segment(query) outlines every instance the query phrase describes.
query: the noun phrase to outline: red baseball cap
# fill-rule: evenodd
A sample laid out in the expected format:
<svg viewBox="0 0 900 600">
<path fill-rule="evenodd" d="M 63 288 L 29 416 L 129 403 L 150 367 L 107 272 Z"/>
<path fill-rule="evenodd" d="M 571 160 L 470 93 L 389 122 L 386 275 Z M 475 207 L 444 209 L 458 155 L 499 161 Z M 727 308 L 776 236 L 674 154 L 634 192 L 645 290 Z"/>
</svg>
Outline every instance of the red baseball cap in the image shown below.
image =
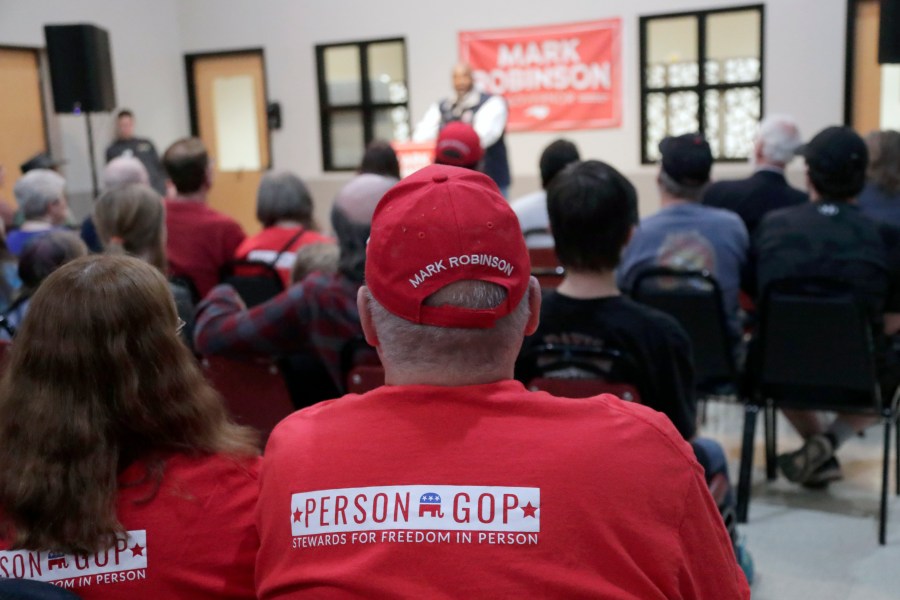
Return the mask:
<svg viewBox="0 0 900 600">
<path fill-rule="evenodd" d="M 385 195 L 376 208 L 367 247 L 366 283 L 374 298 L 391 313 L 414 323 L 455 328 L 492 328 L 496 320 L 511 313 L 527 292 L 530 276 L 530 260 L 517 218 L 492 181 L 485 175 L 471 170 L 442 165 L 431 165 L 402 180 Z M 426 298 L 449 284 L 464 280 L 482 280 L 502 286 L 508 292 L 506 301 L 493 309 L 469 309 L 452 306 L 425 306 Z"/>
<path fill-rule="evenodd" d="M 476 166 L 483 156 L 483 151 L 481 147 L 479 137 L 471 125 L 458 121 L 454 121 L 449 123 L 441 129 L 435 148 L 435 162 L 439 164 L 470 168 Z"/>
</svg>

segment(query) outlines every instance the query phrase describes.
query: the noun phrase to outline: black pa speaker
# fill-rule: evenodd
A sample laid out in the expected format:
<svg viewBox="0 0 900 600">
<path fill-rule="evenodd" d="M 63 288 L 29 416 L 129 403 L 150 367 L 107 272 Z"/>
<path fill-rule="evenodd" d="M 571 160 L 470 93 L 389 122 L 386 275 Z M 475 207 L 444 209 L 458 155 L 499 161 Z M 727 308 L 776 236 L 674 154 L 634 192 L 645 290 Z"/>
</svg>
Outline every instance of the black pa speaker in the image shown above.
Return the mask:
<svg viewBox="0 0 900 600">
<path fill-rule="evenodd" d="M 114 110 L 116 103 L 108 32 L 96 26 L 87 24 L 70 25 L 48 25 L 44 27 L 55 111 L 59 113 L 108 112 Z"/>
<path fill-rule="evenodd" d="M 880 10 L 878 60 L 879 64 L 890 63 L 900 63 L 900 0 L 881 0 Z"/>
</svg>

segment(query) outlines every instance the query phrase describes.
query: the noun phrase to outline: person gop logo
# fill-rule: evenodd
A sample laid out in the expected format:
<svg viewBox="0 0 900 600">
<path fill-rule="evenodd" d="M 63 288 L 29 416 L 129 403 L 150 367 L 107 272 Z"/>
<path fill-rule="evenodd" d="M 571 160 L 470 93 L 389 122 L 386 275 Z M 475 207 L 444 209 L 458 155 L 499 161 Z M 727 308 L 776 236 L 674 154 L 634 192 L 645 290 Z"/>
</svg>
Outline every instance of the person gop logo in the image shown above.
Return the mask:
<svg viewBox="0 0 900 600">
<path fill-rule="evenodd" d="M 423 517 L 427 514 L 431 517 L 442 518 L 445 516 L 441 508 L 441 503 L 442 501 L 440 495 L 432 492 L 428 492 L 420 496 L 418 517 Z"/>
</svg>

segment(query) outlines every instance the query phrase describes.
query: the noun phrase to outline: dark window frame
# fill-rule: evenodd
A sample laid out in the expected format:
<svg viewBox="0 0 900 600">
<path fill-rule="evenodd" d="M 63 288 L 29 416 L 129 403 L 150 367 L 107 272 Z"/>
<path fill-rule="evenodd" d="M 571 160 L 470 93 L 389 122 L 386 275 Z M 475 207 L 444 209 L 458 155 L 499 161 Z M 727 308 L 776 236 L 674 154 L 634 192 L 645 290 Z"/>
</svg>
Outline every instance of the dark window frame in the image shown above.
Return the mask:
<svg viewBox="0 0 900 600">
<path fill-rule="evenodd" d="M 704 10 L 667 13 L 643 16 L 639 17 L 639 59 L 638 72 L 640 80 L 640 155 L 642 164 L 654 164 L 659 161 L 649 159 L 647 153 L 647 95 L 654 93 L 663 93 L 667 95 L 678 92 L 696 92 L 698 96 L 698 124 L 700 133 L 705 135 L 705 92 L 718 90 L 723 91 L 744 88 L 760 88 L 760 120 L 764 119 L 765 111 L 765 4 L 752 4 Z M 709 84 L 705 83 L 706 41 L 706 18 L 711 15 L 741 11 L 756 10 L 760 13 L 759 41 L 760 45 L 760 78 L 755 82 Z M 681 17 L 693 17 L 697 18 L 698 70 L 698 84 L 693 86 L 669 86 L 661 88 L 648 88 L 646 74 L 648 47 L 647 27 L 650 21 Z M 714 158 L 715 162 L 726 163 L 748 163 L 749 158 Z"/>
<path fill-rule="evenodd" d="M 403 66 L 406 85 L 409 90 L 409 77 L 407 43 L 405 37 L 392 37 L 375 39 L 321 44 L 315 46 L 315 53 L 318 91 L 323 172 L 342 172 L 355 171 L 358 166 L 346 167 L 335 167 L 332 162 L 331 116 L 335 114 L 342 113 L 362 113 L 364 147 L 374 140 L 374 115 L 376 111 L 400 107 L 409 108 L 409 95 L 404 103 L 373 102 L 370 87 L 368 83 L 368 47 L 372 45 L 401 42 L 403 49 Z M 360 76 L 360 103 L 353 104 L 329 105 L 328 100 L 328 90 L 325 69 L 325 50 L 336 47 L 356 47 L 359 54 Z"/>
</svg>

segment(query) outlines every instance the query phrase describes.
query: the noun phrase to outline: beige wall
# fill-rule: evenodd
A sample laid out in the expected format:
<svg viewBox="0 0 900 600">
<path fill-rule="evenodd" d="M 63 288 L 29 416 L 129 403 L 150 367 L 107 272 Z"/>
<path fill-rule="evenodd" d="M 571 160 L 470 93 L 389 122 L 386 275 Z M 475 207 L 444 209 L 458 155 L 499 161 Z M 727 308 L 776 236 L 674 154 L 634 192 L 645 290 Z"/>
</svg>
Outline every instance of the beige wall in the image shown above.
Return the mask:
<svg viewBox="0 0 900 600">
<path fill-rule="evenodd" d="M 645 214 L 657 208 L 653 167 L 639 164 L 638 17 L 675 11 L 745 5 L 747 0 L 693 0 L 689 3 L 666 0 L 635 0 L 600 3 L 577 0 L 557 0 L 553 3 L 494 0 L 489 11 L 478 0 L 455 0 L 453 11 L 443 11 L 437 19 L 433 3 L 404 0 L 335 0 L 328 2 L 285 0 L 33 0 L 0 0 L 0 44 L 43 45 L 41 26 L 46 22 L 94 22 L 110 30 L 119 100 L 137 111 L 139 131 L 151 137 L 160 149 L 189 130 L 183 53 L 261 47 L 265 50 L 269 99 L 281 102 L 285 127 L 271 136 L 275 168 L 294 170 L 309 183 L 319 205 L 319 219 L 326 222 L 331 197 L 347 175 L 322 172 L 314 49 L 315 44 L 393 37 L 406 38 L 413 125 L 430 103 L 450 92 L 449 70 L 456 58 L 458 31 L 562 23 L 617 17 L 622 18 L 623 116 L 621 128 L 562 133 L 578 145 L 585 157 L 609 161 L 634 180 L 641 194 L 641 212 Z M 765 111 L 795 114 L 805 135 L 842 120 L 846 3 L 838 0 L 770 0 L 765 3 Z M 517 133 L 507 136 L 514 180 L 511 196 L 517 196 L 537 187 L 537 160 L 542 149 L 560 134 L 548 133 Z M 71 189 L 89 189 L 82 120 L 60 116 Z M 98 150 L 102 150 L 112 132 L 110 119 L 97 117 Z M 715 178 L 746 175 L 750 167 L 726 165 L 714 169 Z"/>
</svg>

